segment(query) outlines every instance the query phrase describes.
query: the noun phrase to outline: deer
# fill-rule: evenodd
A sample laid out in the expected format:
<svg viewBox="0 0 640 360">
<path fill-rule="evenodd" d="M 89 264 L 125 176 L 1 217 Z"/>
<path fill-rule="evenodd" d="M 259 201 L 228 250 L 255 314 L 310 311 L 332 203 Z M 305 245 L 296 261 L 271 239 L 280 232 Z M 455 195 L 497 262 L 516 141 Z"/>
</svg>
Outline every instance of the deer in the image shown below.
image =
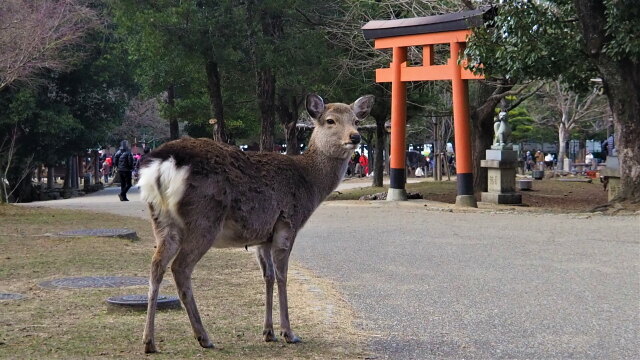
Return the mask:
<svg viewBox="0 0 640 360">
<path fill-rule="evenodd" d="M 337 186 L 342 180 L 351 157 L 361 140 L 357 127 L 369 114 L 374 103 L 373 95 L 362 96 L 351 104 L 337 103 L 325 104 L 323 99 L 314 93 L 306 96 L 305 108 L 315 125 L 307 150 L 299 155 L 291 156 L 275 153 L 257 153 L 243 152 L 239 148 L 209 139 L 182 138 L 165 144 L 145 156 L 141 164 L 140 179 L 141 198 L 148 206 L 157 247 L 151 261 L 147 314 L 143 337 L 144 353 L 155 353 L 154 326 L 159 288 L 169 263 L 180 299 L 188 315 L 195 338 L 204 349 L 214 347 L 202 323 L 192 289 L 191 278 L 195 265 L 210 248 L 253 247 L 262 273 L 266 294 L 263 339 L 267 342 L 277 342 L 272 317 L 274 283 L 278 286 L 281 335 L 288 344 L 302 341 L 292 330 L 289 318 L 287 294 L 287 275 L 289 258 L 297 234 L 318 206 Z"/>
</svg>

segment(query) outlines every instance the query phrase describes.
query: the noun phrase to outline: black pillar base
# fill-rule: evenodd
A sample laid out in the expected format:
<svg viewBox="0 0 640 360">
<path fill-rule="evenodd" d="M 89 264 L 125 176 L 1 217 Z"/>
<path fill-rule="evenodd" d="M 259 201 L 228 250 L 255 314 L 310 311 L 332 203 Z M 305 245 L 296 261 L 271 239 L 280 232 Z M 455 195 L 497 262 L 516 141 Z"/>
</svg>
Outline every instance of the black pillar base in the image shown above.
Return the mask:
<svg viewBox="0 0 640 360">
<path fill-rule="evenodd" d="M 457 195 L 474 195 L 473 186 L 473 173 L 457 173 Z"/>
<path fill-rule="evenodd" d="M 405 189 L 406 179 L 406 170 L 402 169 L 390 168 L 390 188 L 397 189 Z"/>
</svg>

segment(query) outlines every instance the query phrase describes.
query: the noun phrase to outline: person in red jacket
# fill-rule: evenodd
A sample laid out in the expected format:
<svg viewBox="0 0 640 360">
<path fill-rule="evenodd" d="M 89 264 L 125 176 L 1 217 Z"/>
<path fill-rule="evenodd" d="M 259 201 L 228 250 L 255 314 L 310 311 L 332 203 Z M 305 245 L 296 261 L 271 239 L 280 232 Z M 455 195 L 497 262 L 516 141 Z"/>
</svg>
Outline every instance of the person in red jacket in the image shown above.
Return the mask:
<svg viewBox="0 0 640 360">
<path fill-rule="evenodd" d="M 363 153 L 360 157 L 359 162 L 361 166 L 362 172 L 361 177 L 363 176 L 367 176 L 369 172 L 368 165 L 368 159 Z"/>
</svg>

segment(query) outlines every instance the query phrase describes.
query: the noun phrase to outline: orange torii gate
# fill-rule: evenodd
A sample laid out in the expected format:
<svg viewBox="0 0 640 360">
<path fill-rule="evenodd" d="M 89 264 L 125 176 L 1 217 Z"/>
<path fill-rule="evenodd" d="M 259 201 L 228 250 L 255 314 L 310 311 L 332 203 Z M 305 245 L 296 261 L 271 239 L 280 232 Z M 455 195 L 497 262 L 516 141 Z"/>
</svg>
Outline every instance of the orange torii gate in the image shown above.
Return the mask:
<svg viewBox="0 0 640 360">
<path fill-rule="evenodd" d="M 407 200 L 405 187 L 406 179 L 405 153 L 406 149 L 406 81 L 452 80 L 453 109 L 457 183 L 456 205 L 476 207 L 473 188 L 472 162 L 467 80 L 484 78 L 464 69 L 465 61 L 457 62 L 471 32 L 471 27 L 484 25 L 485 16 L 491 16 L 491 8 L 482 8 L 475 10 L 442 15 L 396 20 L 374 20 L 367 23 L 362 29 L 366 39 L 375 39 L 375 49 L 392 49 L 393 58 L 390 67 L 376 70 L 376 82 L 392 82 L 391 123 L 390 186 L 387 200 Z M 450 58 L 445 65 L 434 65 L 434 48 L 435 44 L 448 44 L 450 48 Z M 414 46 L 422 46 L 423 60 L 421 66 L 407 66 L 407 49 Z"/>
</svg>

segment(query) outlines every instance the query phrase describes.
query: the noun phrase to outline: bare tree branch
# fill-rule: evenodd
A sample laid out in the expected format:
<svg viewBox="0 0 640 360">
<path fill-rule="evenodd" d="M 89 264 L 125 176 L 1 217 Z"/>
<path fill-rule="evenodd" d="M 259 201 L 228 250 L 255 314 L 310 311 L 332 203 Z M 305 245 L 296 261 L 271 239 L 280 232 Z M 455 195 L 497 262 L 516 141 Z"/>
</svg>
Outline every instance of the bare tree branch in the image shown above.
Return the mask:
<svg viewBox="0 0 640 360">
<path fill-rule="evenodd" d="M 506 110 L 507 112 L 515 108 L 521 104 L 523 102 L 528 99 L 532 96 L 538 93 L 540 89 L 544 86 L 544 83 L 541 82 L 541 83 L 528 93 L 522 96 L 519 96 L 517 100 L 511 103 L 509 106 Z M 527 87 L 522 87 L 521 90 L 523 90 Z"/>
<path fill-rule="evenodd" d="M 82 53 L 75 45 L 81 44 L 83 36 L 91 29 L 99 25 L 97 14 L 92 10 L 82 5 L 79 0 L 44 0 L 40 1 L 18 0 L 2 0 L 0 4 L 0 23 L 3 27 L 0 33 L 0 90 L 17 81 L 31 85 L 38 82 L 38 76 L 41 71 L 46 69 L 58 71 L 68 69 Z"/>
</svg>

